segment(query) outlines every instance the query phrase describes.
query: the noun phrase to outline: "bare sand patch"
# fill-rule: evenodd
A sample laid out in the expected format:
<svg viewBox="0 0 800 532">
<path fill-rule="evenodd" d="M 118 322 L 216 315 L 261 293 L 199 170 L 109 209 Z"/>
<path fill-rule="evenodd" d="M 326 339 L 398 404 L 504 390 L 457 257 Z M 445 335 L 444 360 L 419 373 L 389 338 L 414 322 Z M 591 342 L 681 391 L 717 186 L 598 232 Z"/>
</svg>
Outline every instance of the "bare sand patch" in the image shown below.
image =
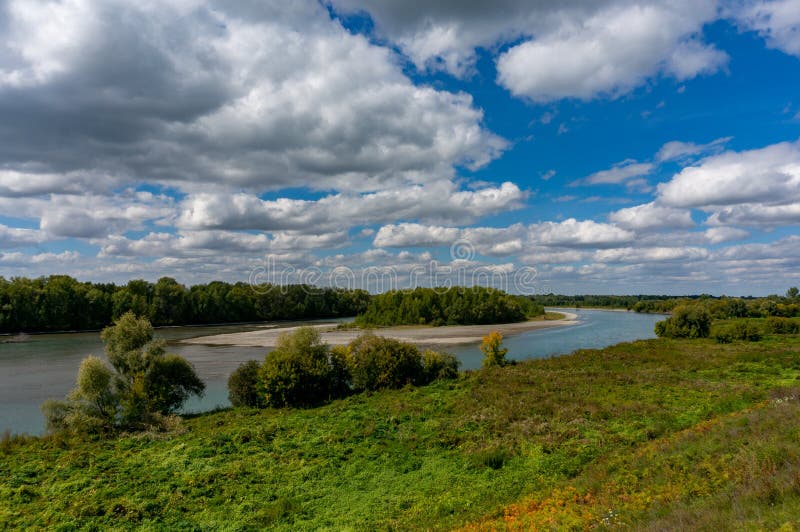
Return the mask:
<svg viewBox="0 0 800 532">
<path fill-rule="evenodd" d="M 483 336 L 493 331 L 498 331 L 505 336 L 517 334 L 537 329 L 572 325 L 576 323 L 577 314 L 562 312 L 565 318 L 556 320 L 534 320 L 524 322 L 501 324 L 430 327 L 403 326 L 374 329 L 376 335 L 416 344 L 429 345 L 454 345 L 480 342 Z M 246 347 L 274 347 L 281 333 L 293 331 L 299 327 L 278 327 L 271 325 L 255 331 L 220 334 L 182 340 L 183 343 L 210 345 L 222 345 Z M 357 329 L 337 329 L 335 324 L 315 324 L 311 326 L 320 330 L 323 341 L 331 345 L 346 345 L 364 331 Z"/>
</svg>

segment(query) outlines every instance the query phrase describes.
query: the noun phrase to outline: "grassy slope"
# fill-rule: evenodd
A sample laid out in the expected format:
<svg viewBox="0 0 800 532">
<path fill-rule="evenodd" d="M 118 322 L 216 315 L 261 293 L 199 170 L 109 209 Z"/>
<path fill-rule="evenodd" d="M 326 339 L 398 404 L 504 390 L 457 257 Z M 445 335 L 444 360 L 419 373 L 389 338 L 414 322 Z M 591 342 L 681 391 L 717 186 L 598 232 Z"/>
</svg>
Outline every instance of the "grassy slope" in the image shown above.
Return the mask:
<svg viewBox="0 0 800 532">
<path fill-rule="evenodd" d="M 649 340 L 471 374 L 455 382 L 349 398 L 317 409 L 285 411 L 226 411 L 186 420 L 186 433 L 162 438 L 133 437 L 83 444 L 52 439 L 6 442 L 0 446 L 0 528 L 52 527 L 255 528 L 270 526 L 294 530 L 327 527 L 336 529 L 492 527 L 543 525 L 635 524 L 644 528 L 679 528 L 697 521 L 712 527 L 741 520 L 749 527 L 776 527 L 800 516 L 800 406 L 797 387 L 800 376 L 800 338 L 787 338 L 719 345 L 708 341 Z"/>
</svg>

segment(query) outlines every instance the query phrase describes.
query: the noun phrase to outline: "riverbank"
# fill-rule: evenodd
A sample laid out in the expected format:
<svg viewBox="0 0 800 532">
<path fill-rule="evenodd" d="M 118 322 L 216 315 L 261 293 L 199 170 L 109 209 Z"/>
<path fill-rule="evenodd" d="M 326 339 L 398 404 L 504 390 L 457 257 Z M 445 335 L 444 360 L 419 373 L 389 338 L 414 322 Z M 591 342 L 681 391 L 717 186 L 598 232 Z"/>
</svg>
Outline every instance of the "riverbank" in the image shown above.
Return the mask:
<svg viewBox="0 0 800 532">
<path fill-rule="evenodd" d="M 797 489 L 800 411 L 797 361 L 799 337 L 767 337 L 762 342 L 719 344 L 711 340 L 647 340 L 464 374 L 458 380 L 355 396 L 313 409 L 233 409 L 186 418 L 173 433 L 123 435 L 99 441 L 57 438 L 0 440 L 0 522 L 12 529 L 139 529 L 228 528 L 290 530 L 325 529 L 450 529 L 465 526 L 468 530 L 601 528 L 670 529 L 778 529 L 797 525 L 800 495 Z"/>
<path fill-rule="evenodd" d="M 505 336 L 509 336 L 537 329 L 575 325 L 577 321 L 577 315 L 573 313 L 561 312 L 564 317 L 560 319 L 541 319 L 515 323 L 482 325 L 462 325 L 437 327 L 423 326 L 403 326 L 372 329 L 376 334 L 401 341 L 424 345 L 457 345 L 481 342 L 482 337 L 493 331 L 498 331 Z M 280 335 L 298 328 L 269 326 L 255 331 L 211 335 L 182 340 L 183 344 L 224 345 L 242 347 L 274 347 Z M 320 331 L 323 341 L 331 345 L 346 345 L 365 331 L 361 329 L 338 329 L 336 323 L 312 325 Z"/>
</svg>

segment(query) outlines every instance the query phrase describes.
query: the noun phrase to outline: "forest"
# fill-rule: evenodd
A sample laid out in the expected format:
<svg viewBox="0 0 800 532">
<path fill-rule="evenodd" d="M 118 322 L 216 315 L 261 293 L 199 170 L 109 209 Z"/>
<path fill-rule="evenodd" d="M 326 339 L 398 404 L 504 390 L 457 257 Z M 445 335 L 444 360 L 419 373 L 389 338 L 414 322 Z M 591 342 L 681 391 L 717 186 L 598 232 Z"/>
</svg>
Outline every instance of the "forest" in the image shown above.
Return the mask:
<svg viewBox="0 0 800 532">
<path fill-rule="evenodd" d="M 187 287 L 168 277 L 163 277 L 154 283 L 143 280 L 132 280 L 122 287 L 114 284 L 81 282 L 64 274 L 32 279 L 20 277 L 8 280 L 0 276 L 0 333 L 33 332 L 101 329 L 129 311 L 139 316 L 146 317 L 156 326 L 308 319 L 353 316 L 365 310 L 370 297 L 367 291 L 325 288 L 303 285 L 274 286 L 270 285 L 255 286 L 241 282 L 233 284 L 218 281 Z"/>
<path fill-rule="evenodd" d="M 553 294 L 530 296 L 531 300 L 538 304 L 549 307 L 592 308 L 603 308 L 624 309 L 637 312 L 652 313 L 671 313 L 676 307 L 688 305 L 701 305 L 714 319 L 746 318 L 787 317 L 800 316 L 800 299 L 797 287 L 791 287 L 784 296 L 771 295 L 764 297 L 733 297 L 704 295 L 677 296 L 657 295 L 560 295 Z"/>
<path fill-rule="evenodd" d="M 481 287 L 459 287 L 450 289 L 417 288 L 408 290 L 394 290 L 374 296 L 364 312 L 356 318 L 356 324 L 362 326 L 429 325 L 435 326 L 450 325 L 465 325 L 518 322 L 544 314 L 544 307 L 525 297 L 511 295 L 496 289 Z"/>
</svg>

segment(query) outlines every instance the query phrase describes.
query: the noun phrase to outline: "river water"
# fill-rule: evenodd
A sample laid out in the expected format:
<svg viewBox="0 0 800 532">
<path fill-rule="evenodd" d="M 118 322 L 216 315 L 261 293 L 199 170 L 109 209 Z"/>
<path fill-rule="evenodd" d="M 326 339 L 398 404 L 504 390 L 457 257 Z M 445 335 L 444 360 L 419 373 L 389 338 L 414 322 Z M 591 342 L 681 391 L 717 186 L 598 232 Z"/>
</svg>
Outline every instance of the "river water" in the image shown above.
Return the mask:
<svg viewBox="0 0 800 532">
<path fill-rule="evenodd" d="M 95 333 L 80 333 L 33 335 L 25 342 L 0 344 L 0 431 L 9 430 L 14 433 L 42 434 L 44 422 L 39 407 L 47 398 L 63 398 L 74 385 L 79 363 L 88 354 L 103 355 L 99 334 Z M 509 350 L 507 357 L 515 359 L 541 358 L 568 353 L 580 348 L 598 348 L 622 342 L 654 337 L 654 324 L 664 316 L 621 312 L 568 309 L 578 315 L 578 325 L 535 330 L 508 337 L 503 342 Z M 180 343 L 181 339 L 208 335 L 253 330 L 257 327 L 242 325 L 224 325 L 211 327 L 179 327 L 158 329 L 155 335 L 168 341 L 168 351 L 184 356 L 192 363 L 207 386 L 205 397 L 187 402 L 186 412 L 198 412 L 228 405 L 226 383 L 228 375 L 241 363 L 248 360 L 263 360 L 266 348 L 213 346 Z M 483 357 L 476 344 L 436 348 L 454 353 L 462 362 L 462 369 L 479 368 Z"/>
</svg>

